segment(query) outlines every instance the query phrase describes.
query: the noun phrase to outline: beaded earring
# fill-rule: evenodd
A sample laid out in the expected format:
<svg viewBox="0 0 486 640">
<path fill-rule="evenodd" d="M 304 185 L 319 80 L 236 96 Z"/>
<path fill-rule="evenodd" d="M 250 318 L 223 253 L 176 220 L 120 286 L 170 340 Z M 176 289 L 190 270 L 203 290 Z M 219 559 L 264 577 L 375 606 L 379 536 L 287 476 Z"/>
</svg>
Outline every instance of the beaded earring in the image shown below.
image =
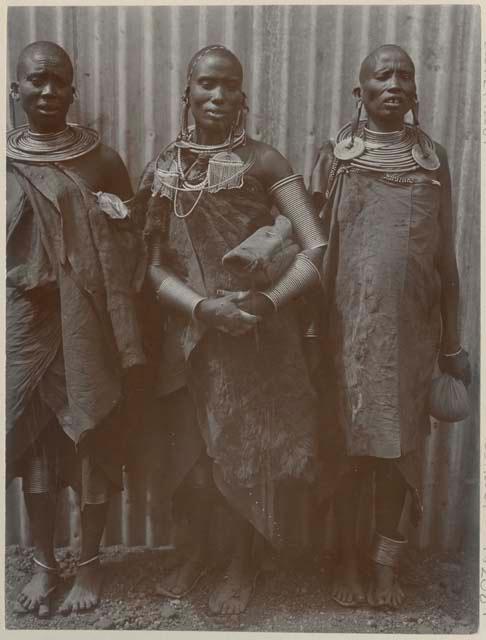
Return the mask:
<svg viewBox="0 0 486 640">
<path fill-rule="evenodd" d="M 244 92 L 242 92 L 242 102 L 236 118 L 231 127 L 230 136 L 230 149 L 215 155 L 209 160 L 208 167 L 208 188 L 209 192 L 214 193 L 222 189 L 228 189 L 241 188 L 243 185 L 243 169 L 245 165 L 243 161 L 237 154 L 233 152 L 233 142 L 235 135 L 244 130 L 246 112 L 248 111 L 247 98 Z"/>
</svg>

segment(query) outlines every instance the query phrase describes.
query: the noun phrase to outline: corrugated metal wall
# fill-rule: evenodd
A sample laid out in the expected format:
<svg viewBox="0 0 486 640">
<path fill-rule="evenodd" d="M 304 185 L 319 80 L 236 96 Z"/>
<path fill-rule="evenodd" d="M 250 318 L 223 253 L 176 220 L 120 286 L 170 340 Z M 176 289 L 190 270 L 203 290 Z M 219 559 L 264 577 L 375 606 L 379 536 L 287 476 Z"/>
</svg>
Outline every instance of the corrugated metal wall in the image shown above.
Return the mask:
<svg viewBox="0 0 486 640">
<path fill-rule="evenodd" d="M 479 220 L 480 16 L 479 7 L 467 6 L 286 6 L 166 7 L 64 7 L 10 8 L 8 18 L 9 76 L 14 80 L 16 59 L 21 49 L 32 40 L 51 39 L 64 46 L 73 58 L 79 99 L 72 108 L 71 119 L 99 129 L 105 142 L 117 148 L 126 162 L 135 185 L 143 167 L 178 130 L 179 102 L 184 86 L 184 69 L 191 56 L 202 45 L 219 42 L 234 50 L 242 61 L 250 107 L 249 128 L 251 135 L 276 146 L 308 177 L 317 145 L 337 131 L 353 114 L 352 90 L 362 58 L 373 48 L 386 42 L 400 44 L 410 53 L 416 64 L 422 127 L 446 147 L 450 159 L 456 215 L 456 242 L 462 286 L 461 324 L 464 342 L 472 360 L 474 379 L 470 392 L 473 409 L 471 417 L 461 424 L 435 427 L 427 443 L 424 484 L 425 512 L 422 525 L 414 537 L 420 547 L 437 544 L 444 548 L 454 548 L 475 532 L 478 488 L 479 374 Z M 105 539 L 107 543 L 159 545 L 168 542 L 167 519 L 157 510 L 157 487 L 135 484 L 128 478 L 128 489 L 113 507 Z M 7 491 L 8 542 L 29 543 L 29 531 L 17 482 Z M 76 541 L 78 534 L 77 516 L 69 515 L 69 495 L 61 508 L 61 542 Z"/>
</svg>

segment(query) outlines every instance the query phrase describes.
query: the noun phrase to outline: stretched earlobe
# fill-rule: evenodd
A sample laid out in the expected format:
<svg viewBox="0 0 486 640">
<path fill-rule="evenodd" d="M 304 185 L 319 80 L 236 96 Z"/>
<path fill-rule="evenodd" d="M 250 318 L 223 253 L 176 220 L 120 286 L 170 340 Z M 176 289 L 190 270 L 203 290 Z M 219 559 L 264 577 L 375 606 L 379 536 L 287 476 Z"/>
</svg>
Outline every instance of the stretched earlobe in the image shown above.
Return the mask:
<svg viewBox="0 0 486 640">
<path fill-rule="evenodd" d="M 361 98 L 361 88 L 362 87 L 358 86 L 353 89 L 352 94 L 356 100 Z"/>
<path fill-rule="evenodd" d="M 20 99 L 19 92 L 19 86 L 17 82 L 12 82 L 10 86 L 9 95 L 10 95 L 12 99 L 17 101 Z"/>
</svg>

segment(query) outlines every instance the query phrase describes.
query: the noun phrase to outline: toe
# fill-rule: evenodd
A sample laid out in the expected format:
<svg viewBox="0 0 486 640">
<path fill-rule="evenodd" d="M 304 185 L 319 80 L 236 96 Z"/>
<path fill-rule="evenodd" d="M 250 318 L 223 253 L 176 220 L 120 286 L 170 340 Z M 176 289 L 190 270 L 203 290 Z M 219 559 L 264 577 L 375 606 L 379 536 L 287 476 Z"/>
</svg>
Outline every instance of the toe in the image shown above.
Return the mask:
<svg viewBox="0 0 486 640">
<path fill-rule="evenodd" d="M 221 608 L 221 613 L 224 615 L 231 615 L 235 613 L 236 613 L 235 607 L 231 600 L 223 604 Z"/>
</svg>

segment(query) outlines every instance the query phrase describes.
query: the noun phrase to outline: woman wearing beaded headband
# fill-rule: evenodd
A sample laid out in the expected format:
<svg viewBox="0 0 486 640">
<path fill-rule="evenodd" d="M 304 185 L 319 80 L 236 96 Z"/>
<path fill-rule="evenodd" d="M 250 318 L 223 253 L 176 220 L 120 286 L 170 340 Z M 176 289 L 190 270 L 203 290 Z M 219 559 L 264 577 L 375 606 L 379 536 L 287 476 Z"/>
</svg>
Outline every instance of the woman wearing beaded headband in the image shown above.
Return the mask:
<svg viewBox="0 0 486 640">
<path fill-rule="evenodd" d="M 7 151 L 6 457 L 7 480 L 20 475 L 35 549 L 33 577 L 18 595 L 16 612 L 50 617 L 50 595 L 59 583 L 59 569 L 54 552 L 57 492 L 68 484 L 77 492 L 81 506 L 81 555 L 74 583 L 61 607 L 61 613 L 88 611 L 99 602 L 103 574 L 98 557 L 110 496 L 121 489 L 128 408 L 122 401 L 122 390 L 144 358 L 133 301 L 144 272 L 143 259 L 137 275 L 138 259 L 144 256 L 142 240 L 129 219 L 116 221 L 129 213 L 122 201 L 132 196 L 128 172 L 116 151 L 100 143 L 99 135 L 91 129 L 65 122 L 73 97 L 73 66 L 67 53 L 53 42 L 35 42 L 25 48 L 18 58 L 17 81 L 12 83 L 12 99 L 20 102 L 29 123 L 7 133 Z"/>
<path fill-rule="evenodd" d="M 268 145 L 249 139 L 244 129 L 245 96 L 242 91 L 242 67 L 235 55 L 219 44 L 199 51 L 189 64 L 180 135 L 148 167 L 141 181 L 140 194 L 149 200 L 146 233 L 151 255 L 148 280 L 168 315 L 158 394 L 164 399 L 160 410 L 171 432 L 170 458 L 164 470 L 166 480 L 174 469 L 172 490 L 164 483 L 169 494 L 183 479 L 200 493 L 192 511 L 192 532 L 198 541 L 184 561 L 159 584 L 158 592 L 174 597 L 186 595 L 206 569 L 204 544 L 210 520 L 209 490 L 213 482 L 230 507 L 236 522 L 231 561 L 224 576 L 211 594 L 209 604 L 213 613 L 238 614 L 246 608 L 258 570 L 251 553 L 255 529 L 276 545 L 285 543 L 275 495 L 281 480 L 305 479 L 311 474 L 315 459 L 316 405 L 302 350 L 302 342 L 293 300 L 320 281 L 315 265 L 323 254 L 324 238 L 300 176 L 294 175 L 286 159 Z M 276 279 L 264 278 L 255 283 L 253 271 L 237 273 L 227 268 L 229 252 L 267 225 L 276 233 L 270 211 L 274 202 L 290 220 L 302 250 Z M 187 126 L 190 111 L 195 121 L 194 127 Z"/>
<path fill-rule="evenodd" d="M 346 442 L 349 470 L 334 500 L 339 533 L 341 562 L 334 579 L 333 598 L 344 606 L 358 606 L 367 600 L 370 605 L 398 607 L 404 598 L 395 572 L 406 540 L 397 532 L 407 490 L 412 493 L 415 521 L 420 514 L 420 451 L 428 426 L 428 397 L 433 371 L 440 347 L 439 367 L 468 384 L 470 373 L 467 355 L 460 345 L 457 326 L 458 278 L 453 238 L 449 170 L 445 151 L 419 129 L 414 65 L 407 53 L 395 45 L 383 45 L 369 55 L 361 65 L 358 87 L 353 91 L 358 103 L 358 118 L 339 132 L 335 143 L 329 141 L 320 150 L 311 186 L 329 229 L 329 243 L 324 263 L 324 288 L 329 312 L 326 349 L 333 355 L 327 390 L 327 407 L 336 404 L 329 420 L 340 426 Z M 374 474 L 376 529 L 371 551 L 372 571 L 366 595 L 358 566 L 356 530 L 360 485 Z M 404 116 L 412 109 L 413 125 L 404 124 Z M 367 120 L 359 120 L 361 105 L 366 110 Z"/>
</svg>

